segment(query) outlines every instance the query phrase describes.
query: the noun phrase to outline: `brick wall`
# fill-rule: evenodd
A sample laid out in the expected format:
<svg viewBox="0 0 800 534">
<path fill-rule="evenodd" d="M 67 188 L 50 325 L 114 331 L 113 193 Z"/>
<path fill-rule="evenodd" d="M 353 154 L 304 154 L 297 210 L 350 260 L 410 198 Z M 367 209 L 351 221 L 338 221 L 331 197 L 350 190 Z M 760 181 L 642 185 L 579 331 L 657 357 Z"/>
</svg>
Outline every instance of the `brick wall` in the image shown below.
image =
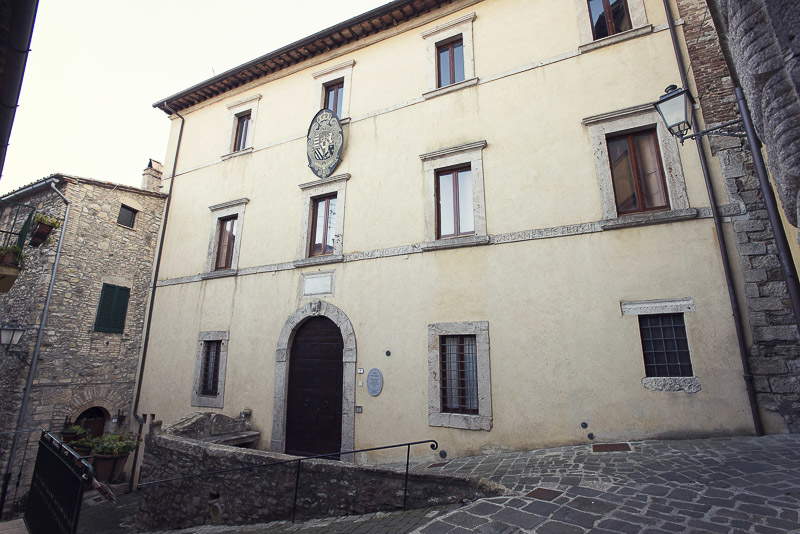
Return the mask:
<svg viewBox="0 0 800 534">
<path fill-rule="evenodd" d="M 734 218 L 735 246 L 743 278 L 744 297 L 749 328 L 749 356 L 758 400 L 768 431 L 800 431 L 800 353 L 798 327 L 791 306 L 784 277 L 776 252 L 775 241 L 752 164 L 752 158 L 742 139 L 733 137 L 709 137 L 713 153 L 719 160 L 730 200 L 745 207 L 745 214 Z M 680 15 L 683 19 L 691 72 L 696 82 L 699 99 L 707 126 L 738 118 L 733 90 L 734 83 L 726 62 L 711 12 L 705 0 L 678 0 Z"/>
<path fill-rule="evenodd" d="M 85 409 L 96 406 L 104 408 L 112 418 L 120 410 L 130 416 L 132 399 L 152 267 L 163 212 L 164 196 L 122 187 L 117 188 L 87 180 L 64 178 L 59 188 L 71 203 L 70 217 L 66 229 L 62 253 L 30 403 L 31 408 L 23 427 L 60 430 L 66 416 L 74 420 Z M 9 293 L 0 296 L 0 305 L 4 320 L 16 320 L 29 326 L 19 349 L 30 361 L 58 238 L 57 231 L 51 240 L 37 249 L 26 247 L 27 266 Z M 94 332 L 94 324 L 101 288 L 104 282 L 131 288 L 124 330 L 122 334 Z M 15 423 L 28 366 L 5 357 L 0 363 L 4 368 L 0 369 L 0 411 L 8 416 L 0 420 L 0 432 L 11 430 Z M 17 496 L 24 494 L 32 470 L 38 434 L 21 434 L 21 450 L 15 461 L 14 477 L 22 469 L 23 484 Z M 45 190 L 23 199 L 45 212 L 63 219 L 64 205 L 54 192 Z M 116 223 L 121 202 L 138 209 L 134 229 L 125 228 Z M 108 423 L 107 430 L 114 431 L 121 427 Z"/>
</svg>

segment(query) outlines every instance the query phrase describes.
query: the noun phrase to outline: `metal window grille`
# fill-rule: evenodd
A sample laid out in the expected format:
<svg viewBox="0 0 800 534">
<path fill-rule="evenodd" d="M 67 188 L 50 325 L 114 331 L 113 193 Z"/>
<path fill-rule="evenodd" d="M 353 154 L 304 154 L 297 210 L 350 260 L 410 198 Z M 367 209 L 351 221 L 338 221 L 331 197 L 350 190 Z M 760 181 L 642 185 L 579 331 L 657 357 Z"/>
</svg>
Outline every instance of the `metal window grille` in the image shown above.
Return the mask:
<svg viewBox="0 0 800 534">
<path fill-rule="evenodd" d="M 201 379 L 200 390 L 200 395 L 207 396 L 216 396 L 218 393 L 219 371 L 219 364 L 221 344 L 219 339 L 214 341 L 204 341 Z"/>
<path fill-rule="evenodd" d="M 477 362 L 476 339 L 474 335 L 440 336 L 440 349 L 441 383 L 440 387 L 441 395 L 441 412 L 471 414 L 478 414 Z"/>
<path fill-rule="evenodd" d="M 644 358 L 646 377 L 657 377 L 693 376 L 683 314 L 679 313 L 667 314 L 639 315 L 639 322 Z"/>
</svg>

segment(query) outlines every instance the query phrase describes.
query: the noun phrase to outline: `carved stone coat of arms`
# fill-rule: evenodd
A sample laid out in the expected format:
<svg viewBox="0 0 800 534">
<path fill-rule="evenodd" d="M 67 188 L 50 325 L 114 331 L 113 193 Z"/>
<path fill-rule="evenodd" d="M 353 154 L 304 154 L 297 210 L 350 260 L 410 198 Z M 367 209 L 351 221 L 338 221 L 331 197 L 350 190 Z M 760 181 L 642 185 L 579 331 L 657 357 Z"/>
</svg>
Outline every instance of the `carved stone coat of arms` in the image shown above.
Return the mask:
<svg viewBox="0 0 800 534">
<path fill-rule="evenodd" d="M 336 115 L 330 109 L 322 109 L 314 116 L 309 127 L 307 137 L 307 154 L 308 164 L 313 173 L 320 178 L 325 178 L 331 175 L 339 164 L 344 143 L 343 130 Z"/>
</svg>

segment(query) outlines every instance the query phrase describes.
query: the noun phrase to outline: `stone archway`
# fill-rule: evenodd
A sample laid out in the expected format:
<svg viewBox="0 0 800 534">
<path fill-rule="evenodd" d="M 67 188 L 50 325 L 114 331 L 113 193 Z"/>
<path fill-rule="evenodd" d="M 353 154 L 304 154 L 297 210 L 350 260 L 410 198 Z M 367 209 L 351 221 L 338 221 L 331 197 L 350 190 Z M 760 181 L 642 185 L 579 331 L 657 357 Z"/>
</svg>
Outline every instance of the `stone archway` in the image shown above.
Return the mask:
<svg viewBox="0 0 800 534">
<path fill-rule="evenodd" d="M 355 368 L 357 356 L 355 334 L 350 320 L 342 310 L 332 304 L 322 301 L 313 301 L 300 308 L 287 319 L 279 335 L 276 350 L 275 378 L 272 433 L 270 449 L 276 452 L 284 452 L 286 439 L 286 421 L 289 363 L 292 342 L 298 326 L 311 317 L 322 316 L 327 317 L 339 327 L 343 341 L 342 431 L 341 436 L 341 451 L 353 450 L 355 434 Z M 352 461 L 352 454 L 341 458 L 347 461 Z"/>
</svg>

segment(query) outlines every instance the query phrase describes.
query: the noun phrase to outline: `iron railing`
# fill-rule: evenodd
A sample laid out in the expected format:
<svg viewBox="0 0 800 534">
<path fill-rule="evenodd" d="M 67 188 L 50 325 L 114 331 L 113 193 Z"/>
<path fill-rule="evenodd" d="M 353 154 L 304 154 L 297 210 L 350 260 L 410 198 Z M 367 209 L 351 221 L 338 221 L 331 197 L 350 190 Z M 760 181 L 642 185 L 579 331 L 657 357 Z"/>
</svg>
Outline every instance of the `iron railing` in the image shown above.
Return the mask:
<svg viewBox="0 0 800 534">
<path fill-rule="evenodd" d="M 403 490 L 403 511 L 407 508 L 408 481 L 410 461 L 410 450 L 413 445 L 428 444 L 432 450 L 437 450 L 439 446 L 437 440 L 422 440 L 417 441 L 356 450 L 344 451 L 311 456 L 307 456 L 254 466 L 248 466 L 200 473 L 141 483 L 136 487 L 140 489 L 172 482 L 196 478 L 201 478 L 238 472 L 259 470 L 281 465 L 296 463 L 295 480 L 291 517 L 293 523 L 295 520 L 298 494 L 302 464 L 306 460 L 331 458 L 338 459 L 344 455 L 406 447 L 406 459 Z"/>
<path fill-rule="evenodd" d="M 32 223 L 35 207 L 29 205 L 0 200 L 0 247 L 5 247 L 15 245 L 23 248 Z"/>
</svg>

